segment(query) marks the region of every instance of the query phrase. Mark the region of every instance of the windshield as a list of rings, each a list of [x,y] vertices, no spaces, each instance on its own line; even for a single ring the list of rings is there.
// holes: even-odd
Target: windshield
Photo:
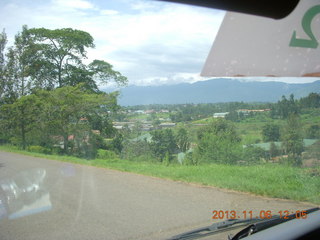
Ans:
[[[165,239],[181,233],[222,221],[241,219],[269,219],[277,215],[283,219],[294,213],[302,222],[307,216],[304,210],[320,205],[320,85],[317,47],[319,14],[319,1],[302,2],[302,9],[282,20],[276,20],[213,9],[158,1],[136,0],[104,1],[96,0],[44,1],[0,1],[0,239]],[[226,239],[238,229],[222,233],[208,239]],[[289,24],[277,29],[283,22],[291,21],[293,15],[297,25]],[[267,27],[271,20],[274,27]]]

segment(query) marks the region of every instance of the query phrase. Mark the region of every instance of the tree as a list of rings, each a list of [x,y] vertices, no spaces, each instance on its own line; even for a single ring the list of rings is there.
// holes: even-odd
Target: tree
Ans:
[[[121,154],[122,158],[124,158],[130,160],[134,160],[151,161],[153,158],[153,152],[150,147],[150,144],[145,140],[139,140],[135,141],[126,141],[123,147]]]
[[[199,130],[197,138],[197,148],[196,146],[194,157],[199,159],[198,161],[213,163],[226,163],[231,164],[235,163],[242,158],[242,151],[241,140],[236,131],[233,125],[227,121],[222,119],[219,119],[204,127]]]
[[[32,72],[31,67],[31,63],[35,56],[35,47],[29,35],[27,26],[25,24],[22,28],[22,31],[15,35],[14,46],[10,47],[6,55],[7,60],[5,66],[5,85],[4,83],[5,98],[7,103],[12,103],[18,98],[26,95],[31,92],[32,85],[31,80],[29,76],[30,72]]]
[[[271,142],[270,145],[269,153],[271,158],[273,158],[279,155],[280,152],[278,148],[274,142]]]
[[[301,98],[299,102],[301,106],[301,107],[306,108],[320,108],[320,94],[316,93],[310,93],[307,97],[303,98]]]
[[[86,48],[93,48],[94,46],[92,35],[86,32],[69,28],[57,29],[53,30],[42,28],[33,28],[28,31],[34,42],[38,47],[37,58],[33,63],[33,77],[38,80],[38,86],[45,88],[47,87],[51,89],[55,86],[61,87],[66,85],[65,82],[65,78],[68,74],[68,69],[82,64],[82,59],[86,58]]]
[[[96,111],[91,113],[87,117],[88,121],[90,125],[90,128],[94,130],[98,130],[101,134],[101,136],[105,137],[110,138],[114,137],[116,133],[115,128],[113,128],[112,120],[107,111],[107,110],[102,108],[102,106],[101,105],[99,109],[96,109]]]
[[[120,154],[124,146],[123,143],[124,139],[122,134],[121,133],[117,133],[113,139],[111,143],[112,149],[114,151],[119,154]]]
[[[90,63],[88,67],[91,73],[92,72],[93,74],[93,78],[100,84],[106,84],[110,82],[110,81],[114,81],[117,85],[121,86],[125,86],[126,85],[128,81],[126,77],[121,74],[120,72],[113,70],[113,66],[110,64],[102,60],[95,60],[91,63]]]
[[[179,128],[177,133],[175,137],[177,146],[178,148],[181,152],[185,152],[189,149],[190,145],[190,142],[187,130],[184,128]]]
[[[14,142],[19,144],[24,150],[28,144],[27,138],[29,133],[33,130],[39,127],[40,123],[40,114],[42,111],[42,102],[37,96],[33,95],[28,96],[24,96],[20,98],[11,104],[5,104],[1,106],[0,111],[1,115],[0,119],[1,131],[6,132],[10,131],[10,136],[15,138]]]
[[[273,113],[271,114],[276,115],[283,119],[287,119],[291,114],[298,114],[299,112],[299,107],[297,103],[294,98],[294,96],[295,95],[291,94],[288,100],[285,96],[282,96],[282,100],[278,102],[275,106],[277,114]]]
[[[320,137],[320,125],[313,125],[309,126],[306,132],[307,138],[315,139],[319,139]]]
[[[7,42],[7,38],[4,28],[1,34],[0,32],[0,100],[1,100],[5,92],[5,82],[6,80],[4,74],[5,76],[5,57],[4,59],[5,53],[5,49]]]
[[[266,157],[266,153],[264,149],[259,147],[255,147],[251,145],[250,145],[245,148],[243,154],[244,154],[243,158],[246,163],[259,163],[261,159],[265,158]]]
[[[228,120],[235,122],[239,121],[239,120],[243,119],[243,114],[242,112],[238,113],[237,111],[230,111],[232,112],[228,112],[230,113],[226,115],[225,119]]]
[[[284,150],[285,153],[288,154],[288,160],[293,164],[299,166],[302,164],[301,159],[301,155],[304,149],[303,141],[303,137],[301,129],[301,125],[300,120],[298,116],[293,114],[288,117],[286,126],[282,135],[282,146]]]
[[[5,53],[4,55],[5,47],[7,42],[7,38],[4,28],[1,34],[0,32],[0,69],[2,69],[4,65],[4,57]]]
[[[112,108],[115,103],[114,95],[105,93],[95,94],[85,92],[81,89],[82,85],[77,85],[75,88],[70,86],[56,89],[52,91],[47,91],[43,90],[36,93],[43,99],[44,109],[42,113],[42,117],[46,125],[47,132],[48,130],[52,136],[54,134],[63,136],[64,148],[65,153],[68,153],[68,145],[69,141],[68,137],[72,134],[76,145],[75,147],[79,148],[86,143],[91,134],[92,129],[88,120],[88,116],[93,115],[103,106]]]
[[[278,125],[272,124],[265,124],[262,129],[262,133],[263,141],[268,142],[278,141],[280,138],[280,127]]]
[[[94,47],[93,38],[89,33],[75,29],[67,28],[51,30],[43,28],[31,28],[28,32],[37,48],[32,66],[33,72],[29,74],[37,83],[37,88],[52,89],[55,87],[71,86],[75,86],[80,83],[83,83],[83,86],[95,92],[99,92],[98,88],[98,84],[104,84],[108,83],[112,80],[119,85],[125,85],[127,82],[127,78],[121,75],[121,73],[114,71],[112,65],[102,60],[95,60],[88,65],[83,64],[83,59],[85,59],[87,54],[86,49]]]
[[[153,152],[155,157],[156,157],[162,162],[167,153],[171,156],[175,151],[176,149],[176,144],[172,129],[164,129],[162,130],[156,130],[152,132],[151,131],[152,140],[150,144],[150,147]]]

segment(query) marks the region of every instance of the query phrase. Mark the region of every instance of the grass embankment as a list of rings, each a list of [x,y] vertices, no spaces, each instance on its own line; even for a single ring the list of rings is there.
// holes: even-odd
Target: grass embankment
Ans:
[[[162,164],[142,162],[135,162],[119,159],[113,159],[105,160],[101,159],[87,160],[74,157],[40,154],[19,150],[10,146],[0,146],[0,150],[14,152],[32,156],[68,162],[93,166],[109,168],[124,171],[137,173],[152,176],[169,179],[195,183],[240,191],[265,196],[304,201],[320,204],[320,178],[318,174],[320,173],[320,168],[317,168],[316,171],[279,165],[272,165],[240,166],[220,165],[216,164],[195,166],[190,166],[172,165],[166,166]]]

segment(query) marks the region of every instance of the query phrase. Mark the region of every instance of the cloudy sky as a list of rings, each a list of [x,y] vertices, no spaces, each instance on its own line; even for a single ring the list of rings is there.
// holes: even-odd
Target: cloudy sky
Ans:
[[[21,28],[23,24],[27,24],[29,28],[38,27],[43,27],[51,29],[71,27],[89,32],[95,40],[96,47],[88,52],[89,60],[102,59],[112,64],[116,70],[128,77],[130,85],[170,84],[181,82],[193,82],[199,80],[200,73],[225,13],[223,11],[148,0],[50,0],[46,1],[40,0],[0,0],[0,29],[5,29],[9,39],[8,45],[12,44],[14,36]]]
[[[30,28],[44,27],[49,29],[66,28],[73,28],[89,32],[95,40],[96,47],[88,51],[88,62],[97,59],[105,60],[113,65],[115,70],[119,71],[129,79],[129,85],[151,85],[172,84],[184,82],[193,82],[206,79],[200,77],[200,73],[224,16],[226,12],[217,10],[151,0],[0,0],[0,30],[5,29],[9,39],[9,46],[13,43],[14,35],[19,32],[25,23]],[[254,78],[248,80],[295,82],[313,82],[314,78]]]

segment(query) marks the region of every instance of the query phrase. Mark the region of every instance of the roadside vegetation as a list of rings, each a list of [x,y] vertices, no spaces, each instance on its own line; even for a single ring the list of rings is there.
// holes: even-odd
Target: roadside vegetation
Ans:
[[[44,158],[73,163],[108,168],[123,171],[130,172],[191,183],[196,183],[207,186],[211,186],[250,193],[263,196],[309,202],[319,204],[320,202],[319,190],[320,186],[320,168],[299,168],[283,165],[266,164],[262,165],[244,166],[220,164],[203,164],[195,166],[190,166],[174,164],[167,165],[155,162],[138,162],[121,159],[117,157],[113,158],[103,159],[98,158],[93,160],[88,161],[84,159],[70,156],[50,155],[20,150],[16,147],[5,145],[1,145],[0,151],[14,152],[31,156]]]
[[[294,95],[284,96],[276,103],[245,103],[241,102],[223,103],[157,105],[122,107],[117,104],[118,92],[106,93],[99,90],[99,84],[107,84],[113,82],[119,86],[127,85],[126,77],[115,71],[111,65],[103,60],[95,60],[88,64],[84,64],[87,49],[94,47],[94,42],[89,33],[68,28],[52,30],[40,28],[29,29],[24,25],[22,31],[16,35],[13,47],[6,48],[6,35],[4,31],[0,34],[0,135],[1,150],[18,152],[46,158],[140,173],[155,176],[254,193],[261,195],[320,203],[320,94],[312,93],[300,99],[295,99]]]

